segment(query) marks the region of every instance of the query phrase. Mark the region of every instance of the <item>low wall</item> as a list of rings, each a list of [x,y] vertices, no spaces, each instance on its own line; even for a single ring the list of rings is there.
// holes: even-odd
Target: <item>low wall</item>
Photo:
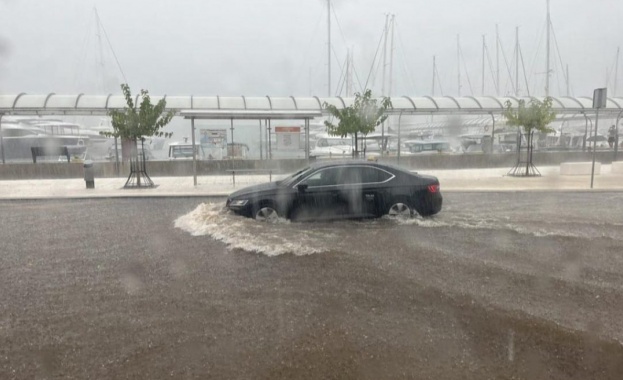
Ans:
[[[398,164],[415,169],[452,169],[475,168],[490,168],[511,167],[515,165],[517,158],[517,153],[508,153],[504,154],[438,154],[422,155],[401,157]],[[533,155],[533,163],[537,166],[557,166],[564,162],[573,162],[592,161],[592,153],[584,152],[535,152]],[[613,157],[613,152],[604,151],[596,153],[596,161],[606,164],[612,163]],[[383,158],[380,162],[394,163],[398,163],[398,159],[395,156],[390,158]]]
[[[395,157],[382,158],[380,162],[395,163],[414,169],[451,169],[512,167],[516,162],[516,153],[507,154],[436,154],[401,157],[400,161]],[[78,163],[45,162],[36,164],[28,163],[16,163],[0,164],[0,180],[83,178],[83,165]],[[197,175],[223,174],[231,170],[272,170],[277,173],[288,173],[305,166],[307,162],[303,159],[281,159],[272,161],[258,160],[197,161]],[[165,176],[192,176],[192,161],[147,161],[147,170],[149,175],[154,177]],[[533,161],[536,166],[556,166],[564,162],[571,162],[592,161],[592,154],[587,152],[534,152]],[[94,166],[96,178],[116,177],[115,163],[109,162],[95,162]],[[612,163],[613,152],[597,152],[596,160],[604,164]],[[129,163],[121,164],[120,171],[121,178],[129,174]]]
[[[81,163],[44,162],[35,164],[31,163],[16,163],[0,164],[0,180],[37,179],[54,179],[83,178],[84,169]],[[233,170],[271,170],[277,173],[284,173],[291,172],[306,165],[306,161],[299,159],[291,160],[275,160],[271,161],[251,160],[207,161],[197,161],[197,175],[223,174]],[[147,173],[152,177],[171,176],[193,176],[193,161],[147,161]],[[94,162],[95,178],[116,177],[115,163],[109,162]],[[120,163],[119,176],[123,177],[128,176],[130,167],[129,163]]]

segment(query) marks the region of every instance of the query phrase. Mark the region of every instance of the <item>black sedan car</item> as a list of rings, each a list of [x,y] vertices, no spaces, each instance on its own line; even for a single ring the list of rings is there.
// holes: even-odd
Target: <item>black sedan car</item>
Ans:
[[[314,164],[291,175],[281,181],[248,187],[232,193],[227,200],[226,207],[235,213],[261,220],[269,220],[281,217],[295,220],[316,219],[365,218],[387,215],[404,217],[411,216],[415,211],[422,216],[429,216],[437,213],[441,210],[442,204],[439,182],[436,177],[417,174],[395,166],[387,165],[364,161],[348,161],[346,162],[330,162]]]

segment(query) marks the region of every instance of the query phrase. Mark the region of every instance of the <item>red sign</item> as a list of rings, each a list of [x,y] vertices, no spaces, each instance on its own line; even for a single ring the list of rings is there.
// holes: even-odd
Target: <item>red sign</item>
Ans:
[[[275,129],[275,133],[300,133],[300,131],[301,127],[289,127],[281,126],[277,126],[273,129]]]

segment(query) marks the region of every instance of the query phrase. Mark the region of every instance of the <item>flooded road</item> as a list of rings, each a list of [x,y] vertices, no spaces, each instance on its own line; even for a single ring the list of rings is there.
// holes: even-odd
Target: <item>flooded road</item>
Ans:
[[[201,199],[122,199],[70,201],[1,202],[0,305],[0,379],[9,378],[365,378],[578,378],[619,379],[623,368],[623,193],[446,193],[443,212],[434,218],[400,221],[387,219],[335,222],[262,224],[224,212],[221,203],[202,203]]]

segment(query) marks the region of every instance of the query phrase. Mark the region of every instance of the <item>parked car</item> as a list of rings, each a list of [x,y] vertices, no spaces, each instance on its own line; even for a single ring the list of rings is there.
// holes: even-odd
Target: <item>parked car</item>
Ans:
[[[316,163],[293,174],[280,181],[247,187],[231,194],[226,202],[226,207],[235,213],[260,220],[271,220],[281,217],[295,220],[357,218],[379,217],[385,215],[407,217],[412,215],[416,212],[423,216],[428,216],[438,213],[443,205],[439,182],[436,177],[417,174],[398,167],[366,161],[347,161],[345,162],[328,162]]]

